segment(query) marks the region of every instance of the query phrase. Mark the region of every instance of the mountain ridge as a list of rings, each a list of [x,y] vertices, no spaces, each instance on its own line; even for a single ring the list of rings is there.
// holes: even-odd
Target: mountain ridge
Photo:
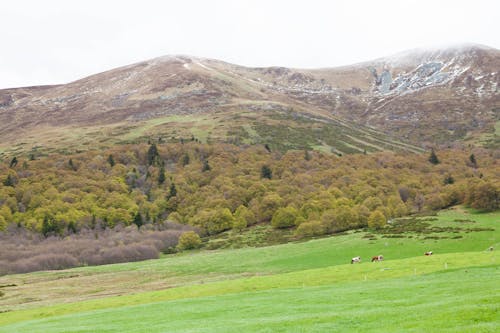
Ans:
[[[3,150],[20,143],[11,134],[15,132],[32,133],[31,138],[20,150],[36,145],[37,139],[49,135],[50,130],[38,134],[40,127],[65,128],[59,135],[66,143],[68,126],[90,127],[91,131],[108,131],[108,136],[139,138],[154,135],[180,137],[202,131],[205,139],[242,141],[248,143],[262,143],[265,139],[252,140],[256,123],[269,124],[268,114],[298,114],[306,118],[320,117],[343,128],[346,124],[364,131],[371,127],[379,135],[385,134],[421,146],[441,144],[454,144],[468,140],[474,144],[487,133],[496,141],[494,130],[500,108],[498,93],[500,50],[475,45],[464,48],[455,48],[416,53],[411,51],[348,66],[318,69],[297,69],[282,67],[245,67],[213,59],[183,55],[167,55],[113,69],[61,85],[0,89],[0,137],[5,142]],[[141,135],[135,135],[136,123],[162,119],[166,117],[192,117],[191,122],[196,122],[196,117],[204,116],[207,123],[213,122],[215,113],[222,113],[224,120],[207,129],[190,130],[187,125],[180,132],[166,125],[168,121],[153,125]],[[306,148],[312,148],[324,140],[319,137],[300,144]],[[245,114],[253,114],[249,123],[233,121]],[[342,152],[329,143],[323,148]],[[302,125],[290,119],[289,124],[292,128]],[[363,151],[367,147],[357,147],[356,151]],[[227,128],[217,131],[217,126]],[[288,148],[298,148],[296,143]]]

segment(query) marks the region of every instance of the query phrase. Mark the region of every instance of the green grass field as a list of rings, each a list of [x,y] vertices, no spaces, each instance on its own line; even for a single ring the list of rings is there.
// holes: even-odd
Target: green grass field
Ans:
[[[500,330],[500,278],[497,252],[486,251],[490,245],[498,249],[499,233],[496,229],[500,220],[500,212],[482,214],[456,209],[443,212],[429,224],[433,227],[461,227],[429,234],[405,233],[405,238],[386,238],[384,234],[373,234],[369,240],[366,232],[355,232],[345,235],[268,247],[231,250],[191,252],[143,262],[80,268],[62,271],[41,272],[0,277],[0,286],[12,284],[17,286],[1,288],[6,293],[1,299],[0,332],[232,332],[343,332],[347,331],[414,332],[494,332]],[[382,253],[387,260],[377,263],[368,262],[369,257]],[[350,258],[358,254],[364,259],[361,264],[349,265]],[[436,254],[428,258],[422,255],[430,249]]]

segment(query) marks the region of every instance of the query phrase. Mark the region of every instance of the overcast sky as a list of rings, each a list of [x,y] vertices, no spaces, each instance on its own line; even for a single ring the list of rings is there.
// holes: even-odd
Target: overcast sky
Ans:
[[[478,43],[500,48],[500,1],[496,0],[379,0],[320,1],[266,0],[157,1],[101,0],[47,0],[41,1],[16,0],[0,2],[0,88],[45,84],[64,83],[120,66],[168,54],[184,54],[218,59],[246,66],[330,67],[349,64],[372,59],[412,48],[469,42]]]

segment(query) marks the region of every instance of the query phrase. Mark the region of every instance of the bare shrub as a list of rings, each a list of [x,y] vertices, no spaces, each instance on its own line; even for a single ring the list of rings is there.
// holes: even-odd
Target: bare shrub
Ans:
[[[171,252],[177,246],[180,235],[187,231],[193,231],[192,227],[171,222],[161,223],[140,229],[133,225],[126,227],[119,225],[112,229],[88,229],[82,228],[79,233],[63,237],[52,236],[45,238],[35,233],[30,232],[22,228],[10,227],[4,232],[0,232],[0,275],[16,273],[23,273],[42,270],[50,270],[61,269],[86,265],[99,265],[159,258],[160,252]]]

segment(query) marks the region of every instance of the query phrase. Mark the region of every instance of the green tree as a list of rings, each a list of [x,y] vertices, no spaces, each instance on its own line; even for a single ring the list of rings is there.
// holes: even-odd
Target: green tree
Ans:
[[[42,234],[46,237],[52,233],[56,233],[56,234],[60,232],[60,227],[53,218],[50,217],[46,215],[45,216],[42,223]]]
[[[153,165],[158,163],[159,157],[159,153],[156,144],[152,143],[150,146],[147,153],[147,161],[148,165]]]
[[[449,174],[448,174],[443,181],[444,185],[449,185],[454,184],[455,181],[453,177]]]
[[[296,228],[295,235],[300,238],[317,236],[321,235],[325,233],[325,231],[324,227],[320,221],[310,221],[302,223]]]
[[[14,177],[10,174],[9,173],[3,183],[6,186],[14,187],[15,183],[15,181]]]
[[[186,250],[195,249],[200,247],[202,243],[200,236],[195,232],[193,231],[187,231],[182,234],[179,238],[177,249],[181,251]]]
[[[373,212],[369,215],[368,221],[368,225],[370,228],[377,229],[381,228],[385,226],[387,221],[385,216],[381,211],[377,210]]]
[[[436,165],[440,163],[440,162],[434,150],[435,149],[432,149],[428,161],[432,164]]]
[[[170,185],[169,192],[167,196],[167,199],[169,199],[173,197],[176,197],[177,193],[176,187],[174,182],[173,181]]]
[[[469,156],[469,160],[471,164],[474,168],[477,168],[477,162],[475,157],[473,153]]]
[[[74,164],[72,159],[70,158],[68,162],[68,164],[71,170],[72,169],[74,171],[76,171],[77,170],[75,165]]]
[[[233,223],[233,227],[232,225],[233,230],[240,231],[244,230],[248,225],[247,221],[246,220],[243,216],[235,216]]]
[[[165,172],[165,168],[162,166],[160,169],[158,179],[158,184],[160,184],[160,185],[164,183],[166,179]]]
[[[18,163],[17,157],[13,157],[10,163],[10,168],[11,168],[15,167]]]
[[[297,209],[296,209],[292,207],[286,207],[284,208],[280,208],[274,213],[271,221],[271,225],[275,228],[286,228],[291,227],[295,225],[295,221],[297,217],[298,213]]]
[[[115,164],[114,158],[112,154],[109,154],[108,158],[107,159],[108,162],[111,167],[113,167]]]
[[[245,206],[243,205],[239,205],[234,214],[235,218],[244,220],[245,228],[246,226],[255,224],[257,222],[255,216],[255,214]],[[242,220],[240,223],[243,224]]]
[[[268,165],[263,165],[261,169],[261,178],[273,179],[272,178],[272,171]]]
[[[203,163],[202,172],[206,172],[211,170],[211,168],[207,159],[205,159]]]
[[[138,211],[134,216],[133,221],[132,221],[137,227],[141,227],[144,224],[143,221],[141,214]]]
[[[339,206],[339,207],[325,211],[322,216],[321,219],[322,224],[327,232],[338,232],[348,230],[352,228],[357,227],[359,223],[359,218],[358,214],[356,210],[348,206]]]

